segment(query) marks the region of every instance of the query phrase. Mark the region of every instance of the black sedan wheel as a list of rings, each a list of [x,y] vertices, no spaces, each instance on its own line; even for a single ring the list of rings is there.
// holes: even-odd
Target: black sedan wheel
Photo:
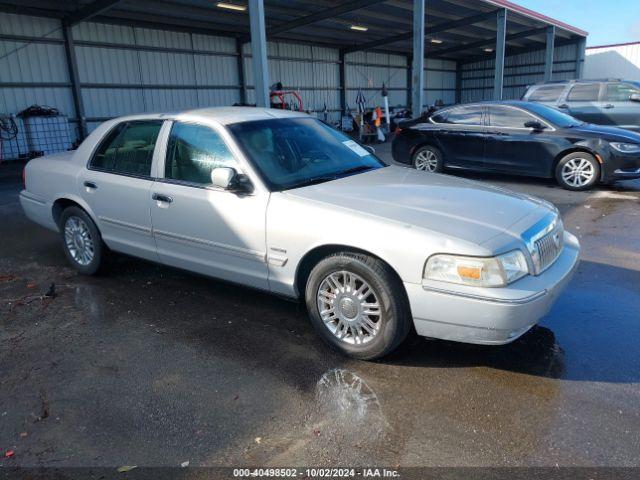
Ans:
[[[413,156],[413,165],[416,170],[424,171],[432,173],[438,172],[442,172],[443,168],[443,160],[442,155],[439,150],[431,146],[423,146],[416,150]]]
[[[558,182],[563,188],[576,191],[589,189],[597,183],[600,175],[600,167],[593,155],[585,152],[574,152],[563,157],[557,165],[555,174]]]

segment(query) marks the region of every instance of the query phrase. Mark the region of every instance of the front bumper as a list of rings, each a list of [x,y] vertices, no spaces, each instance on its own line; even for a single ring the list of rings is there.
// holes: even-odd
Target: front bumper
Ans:
[[[603,172],[603,180],[606,181],[630,179],[635,179],[640,178],[640,155],[636,153],[628,154],[616,152],[611,149],[612,151],[607,161],[605,162]]]
[[[527,276],[509,286],[502,288],[481,288],[435,282],[424,284],[405,283],[414,319],[414,323],[417,333],[423,336],[467,343],[482,344],[505,344],[513,341],[526,332],[548,312],[559,295],[570,281],[579,263],[580,246],[575,236],[565,231],[565,247],[555,263],[539,276]]]

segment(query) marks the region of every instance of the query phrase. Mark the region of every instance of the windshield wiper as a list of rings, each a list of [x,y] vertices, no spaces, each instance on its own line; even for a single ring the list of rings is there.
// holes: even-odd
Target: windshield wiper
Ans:
[[[361,165],[354,167],[341,172],[339,176],[346,176],[352,174],[361,172],[373,169],[375,167],[364,165]],[[337,179],[339,177],[337,176],[336,176]]]
[[[334,180],[348,176],[357,173],[370,170],[375,167],[363,165],[358,165],[360,166],[353,167],[344,171],[329,175],[325,175],[314,177],[299,183],[297,183],[289,187],[289,189],[298,188],[309,186]]]

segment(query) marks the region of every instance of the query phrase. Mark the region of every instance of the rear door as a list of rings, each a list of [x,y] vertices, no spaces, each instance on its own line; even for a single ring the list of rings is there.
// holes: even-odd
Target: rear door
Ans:
[[[640,102],[630,100],[631,94],[640,94],[640,89],[630,84],[619,82],[613,82],[605,84],[601,105],[602,111],[602,117],[601,124],[606,125],[613,125],[638,131],[640,128]]]
[[[488,131],[485,152],[485,167],[490,170],[535,176],[548,176],[555,153],[558,149],[552,133],[554,128],[537,117],[522,109],[513,106],[501,105],[490,105],[487,107]],[[524,125],[532,120],[541,123],[547,127],[541,131],[537,131]]]
[[[571,87],[563,101],[561,100],[559,107],[568,114],[582,121],[590,123],[601,124],[603,120],[601,107],[599,102],[601,86],[600,82],[581,83],[574,83]]]
[[[163,123],[160,119],[124,122],[116,125],[102,140],[89,162],[88,167],[81,172],[78,178],[81,195],[96,216],[98,225],[103,238],[109,247],[124,253],[152,260],[157,260],[155,243],[152,236],[150,209],[150,192],[154,181],[152,177],[152,163],[157,154],[156,149],[157,139]]]
[[[479,105],[470,105],[466,106],[454,107],[432,117],[431,122],[438,124],[439,128],[435,135],[444,156],[445,165],[479,169],[483,167],[484,148],[486,131],[483,119],[483,107]]]

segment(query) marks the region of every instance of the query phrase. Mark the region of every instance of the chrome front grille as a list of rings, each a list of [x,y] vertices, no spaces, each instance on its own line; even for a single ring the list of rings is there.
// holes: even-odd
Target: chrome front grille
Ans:
[[[561,253],[563,246],[563,230],[561,222],[558,227],[535,241],[535,251],[533,260],[538,274],[542,272],[552,265]]]

